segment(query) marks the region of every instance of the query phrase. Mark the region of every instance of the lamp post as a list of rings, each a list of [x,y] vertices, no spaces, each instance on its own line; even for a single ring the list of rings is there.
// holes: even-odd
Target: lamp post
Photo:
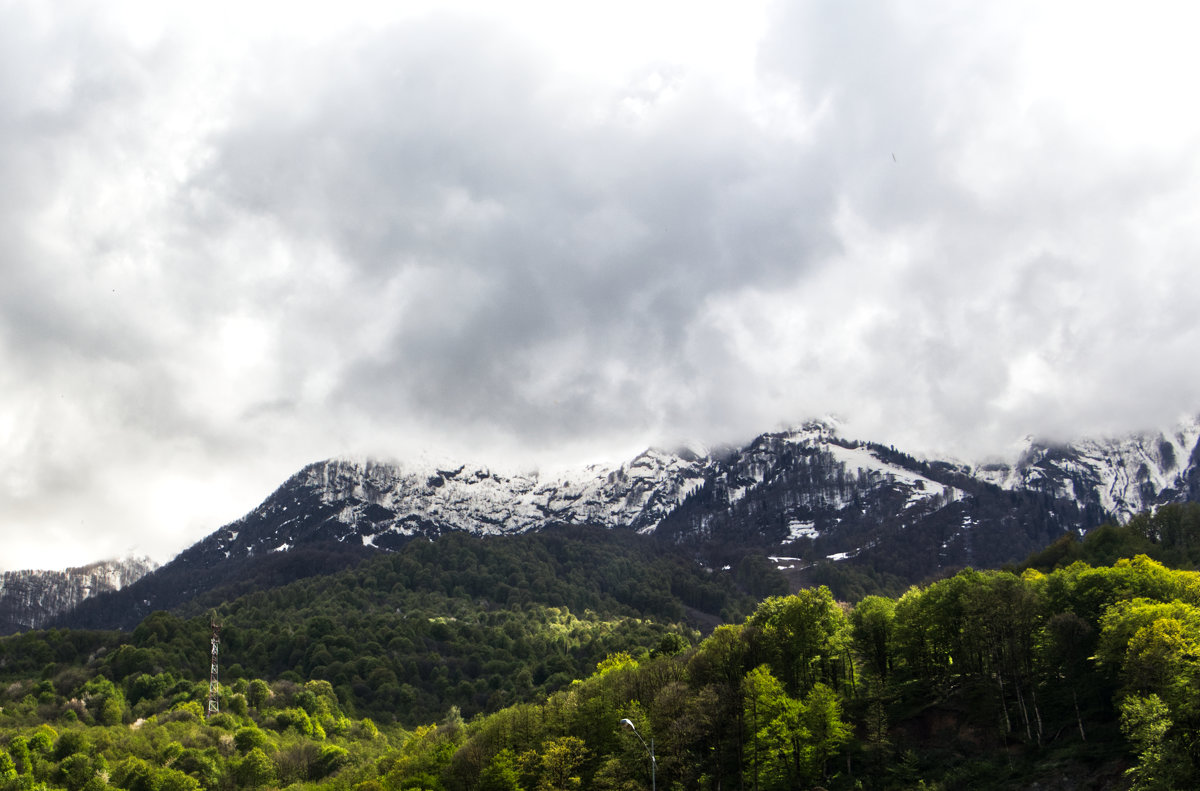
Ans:
[[[656,760],[654,755],[653,742],[653,736],[648,746],[632,722],[629,718],[622,718],[618,724],[628,727],[635,735],[647,750],[650,758],[652,777],[652,791],[656,791]]]

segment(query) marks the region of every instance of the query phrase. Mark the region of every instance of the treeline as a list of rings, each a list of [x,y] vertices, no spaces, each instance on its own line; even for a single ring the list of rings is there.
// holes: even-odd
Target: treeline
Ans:
[[[1093,565],[1108,565],[1119,559],[1142,554],[1176,568],[1200,568],[1200,503],[1165,504],[1153,511],[1136,514],[1126,525],[1104,524],[1081,537],[1074,533],[1065,534],[1043,550],[1030,556],[1023,567],[1047,571],[1080,561]]]
[[[478,720],[441,747],[442,763],[413,758],[421,776],[382,778],[380,788],[465,788],[643,788],[648,782],[647,751],[618,722],[628,717],[656,751],[657,781],[663,788],[916,788],[1005,788],[1070,776],[1083,787],[1200,788],[1194,748],[1200,733],[1200,704],[1193,693],[1200,678],[1200,573],[1171,570],[1144,556],[1099,569],[1077,564],[1050,574],[966,571],[895,599],[869,596],[852,608],[841,607],[824,588],[769,599],[742,625],[720,627],[695,649],[670,658],[612,658],[588,679],[552,696],[542,705],[520,705]]]
[[[869,596],[853,607],[837,603],[825,587],[767,599],[741,624],[722,626],[692,648],[682,639],[663,639],[653,652],[641,647],[609,654],[586,678],[541,698],[464,720],[454,707],[410,731],[353,716],[331,682],[317,679],[240,679],[221,686],[221,715],[206,722],[201,714],[208,684],[166,671],[152,673],[117,660],[128,644],[81,666],[52,666],[43,676],[12,681],[0,693],[0,789],[157,789],[286,787],[373,790],[641,789],[649,787],[653,747],[655,783],[664,788],[841,789],[1010,788],[1071,778],[1078,788],[1200,788],[1195,751],[1200,729],[1200,573],[1172,570],[1144,556],[1096,569],[1079,562],[1051,572],[968,571],[892,598]],[[207,633],[201,624],[157,617],[138,628],[173,642],[169,628],[188,628],[201,645]],[[331,625],[315,617],[306,627],[321,634]]]

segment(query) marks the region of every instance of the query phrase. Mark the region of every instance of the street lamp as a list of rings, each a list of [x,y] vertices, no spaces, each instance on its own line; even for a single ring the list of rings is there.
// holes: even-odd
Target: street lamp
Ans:
[[[650,758],[652,774],[652,791],[656,791],[656,760],[654,755],[653,742],[652,736],[649,746],[638,732],[633,722],[627,718],[622,718],[618,724],[628,727],[635,735],[647,750]]]

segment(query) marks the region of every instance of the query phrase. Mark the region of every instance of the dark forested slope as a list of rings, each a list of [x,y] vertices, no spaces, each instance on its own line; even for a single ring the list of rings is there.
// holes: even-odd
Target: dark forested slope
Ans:
[[[709,570],[644,536],[605,529],[571,527],[509,537],[482,537],[459,533],[410,543],[395,553],[374,553],[350,568],[273,587],[270,579],[246,580],[202,594],[171,613],[157,612],[142,620],[127,643],[102,659],[117,677],[141,673],[203,678],[206,671],[207,618],[213,610],[224,624],[223,659],[229,677],[318,679],[330,682],[349,711],[420,723],[456,704],[465,713],[494,709],[570,682],[610,652],[632,648],[689,645],[718,623],[740,620],[756,601],[738,584],[736,573]],[[43,644],[34,641],[0,658],[0,670],[36,672],[47,662],[76,660],[80,652]]]

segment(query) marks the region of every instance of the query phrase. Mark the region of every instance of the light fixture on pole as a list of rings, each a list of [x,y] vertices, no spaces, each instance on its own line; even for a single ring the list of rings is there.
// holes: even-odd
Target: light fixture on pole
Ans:
[[[648,746],[637,730],[633,722],[627,718],[622,718],[618,724],[628,727],[635,735],[647,750],[650,758],[652,778],[652,791],[656,791],[656,761],[653,746],[653,736]]]

